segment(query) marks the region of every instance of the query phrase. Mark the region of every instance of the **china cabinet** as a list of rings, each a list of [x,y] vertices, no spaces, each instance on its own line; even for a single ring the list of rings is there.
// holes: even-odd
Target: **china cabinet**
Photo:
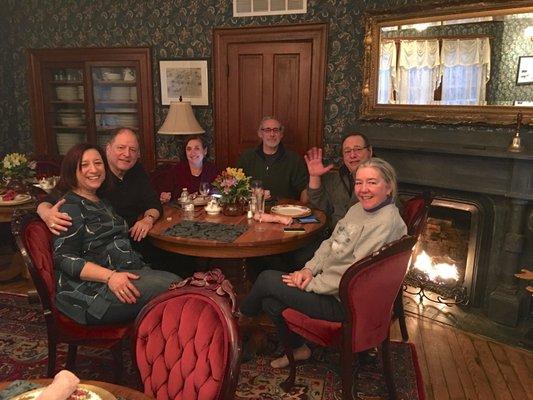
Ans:
[[[153,119],[153,104],[150,49],[146,48],[74,48],[70,49],[38,49],[29,51],[29,80],[32,128],[36,154],[56,157],[64,155],[73,144],[86,141],[104,146],[107,142],[110,133],[117,127],[127,127],[132,129],[139,135],[142,160],[146,168],[152,170],[155,166]]]

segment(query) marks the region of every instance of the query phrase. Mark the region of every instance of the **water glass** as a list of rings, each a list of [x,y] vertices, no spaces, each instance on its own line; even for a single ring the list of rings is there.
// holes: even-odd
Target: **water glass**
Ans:
[[[209,193],[210,189],[210,184],[207,182],[201,182],[199,186],[199,192],[202,197],[207,197]]]
[[[265,211],[265,194],[263,189],[257,189],[254,193],[253,195],[255,204],[255,210],[259,215],[259,224],[255,226],[257,230],[262,230],[266,229],[264,227],[260,225],[262,217]]]
[[[257,190],[263,189],[262,188],[262,181],[260,180],[253,180],[251,183],[251,189],[253,195]]]

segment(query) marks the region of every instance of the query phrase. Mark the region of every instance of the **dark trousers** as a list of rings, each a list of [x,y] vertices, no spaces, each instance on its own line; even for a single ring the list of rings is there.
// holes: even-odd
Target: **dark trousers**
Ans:
[[[250,317],[257,315],[263,311],[268,315],[276,327],[282,341],[287,339],[293,348],[299,347],[303,344],[303,340],[300,336],[290,332],[285,323],[282,316],[282,312],[287,308],[291,308],[301,312],[313,318],[322,319],[330,321],[344,321],[344,310],[342,305],[334,296],[318,294],[310,292],[303,291],[297,288],[287,286],[282,280],[283,272],[271,270],[266,270],[260,274],[250,292],[241,305],[240,310],[243,314]]]

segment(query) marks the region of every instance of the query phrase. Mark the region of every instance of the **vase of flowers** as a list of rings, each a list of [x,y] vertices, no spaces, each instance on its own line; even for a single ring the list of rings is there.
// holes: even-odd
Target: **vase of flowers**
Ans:
[[[18,153],[10,153],[4,157],[0,165],[0,172],[7,188],[13,190],[18,193],[26,193],[28,190],[28,180],[35,176],[36,161],[30,161],[24,154]]]
[[[226,215],[234,216],[243,214],[244,205],[250,195],[250,177],[247,177],[241,169],[228,167],[218,176],[213,183],[213,187],[217,188],[221,195],[220,201],[223,207],[222,212]]]

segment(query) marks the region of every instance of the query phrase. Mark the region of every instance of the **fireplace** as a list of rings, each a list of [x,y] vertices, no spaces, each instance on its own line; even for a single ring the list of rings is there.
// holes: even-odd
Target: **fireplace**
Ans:
[[[405,282],[411,286],[418,287],[418,294],[431,300],[441,302],[480,305],[485,283],[484,278],[486,274],[478,271],[482,255],[486,248],[490,248],[490,242],[483,234],[483,229],[492,219],[492,215],[482,202],[473,198],[458,198],[456,194],[453,198],[449,193],[448,196],[435,198],[432,202],[428,215],[427,225],[421,234],[413,255],[411,265]]]
[[[401,190],[419,193],[430,189],[437,200],[450,200],[475,206],[478,210],[478,238],[475,245],[475,255],[471,263],[471,279],[465,265],[465,282],[469,288],[470,304],[481,309],[494,321],[510,326],[516,326],[526,313],[529,298],[514,276],[525,264],[529,265],[526,259],[532,246],[533,230],[527,221],[533,220],[533,152],[517,153],[507,153],[508,138],[492,133],[455,130],[449,130],[446,126],[429,128],[418,126],[400,128],[375,122],[369,123],[362,122],[353,128],[368,135],[377,155],[390,162],[396,168]]]

